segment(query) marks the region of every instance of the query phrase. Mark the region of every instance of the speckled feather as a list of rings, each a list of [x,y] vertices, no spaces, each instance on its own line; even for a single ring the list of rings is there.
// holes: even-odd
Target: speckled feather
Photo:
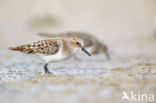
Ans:
[[[11,50],[23,52],[29,54],[38,54],[36,53],[40,54],[49,55],[56,54],[59,50],[59,45],[57,44],[57,40],[39,40],[39,41],[29,44],[23,45],[16,47],[12,47],[10,48]]]

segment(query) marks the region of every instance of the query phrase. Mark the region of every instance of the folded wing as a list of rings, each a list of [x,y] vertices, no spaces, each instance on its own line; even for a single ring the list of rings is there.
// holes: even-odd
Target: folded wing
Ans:
[[[10,50],[23,52],[29,54],[40,54],[49,55],[56,54],[59,50],[59,45],[58,45],[56,40],[41,40],[36,42],[35,42],[31,44],[22,45],[17,47],[11,47],[9,48]]]

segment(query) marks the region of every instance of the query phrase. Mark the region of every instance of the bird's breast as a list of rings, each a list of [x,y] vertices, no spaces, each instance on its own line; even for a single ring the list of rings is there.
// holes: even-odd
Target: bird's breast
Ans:
[[[68,59],[73,55],[69,54],[66,54],[61,51],[58,52],[58,53],[51,55],[41,55],[40,57],[45,61],[49,63],[50,62],[57,62],[62,61]]]

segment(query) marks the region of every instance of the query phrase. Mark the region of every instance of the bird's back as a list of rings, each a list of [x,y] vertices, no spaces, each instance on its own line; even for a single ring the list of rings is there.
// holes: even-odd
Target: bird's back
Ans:
[[[88,47],[93,45],[97,40],[96,38],[89,34],[84,32],[64,32],[60,33],[38,33],[38,35],[51,38],[60,37],[65,37],[69,38],[70,37],[74,37],[82,39],[85,43],[85,47]]]
[[[47,39],[49,40],[40,40],[36,42],[29,44],[27,44],[15,47],[10,47],[10,49],[14,51],[18,51],[23,52],[29,54],[40,54],[49,55],[56,54],[59,50],[59,45],[57,44],[57,40],[53,39],[55,40],[51,40]]]

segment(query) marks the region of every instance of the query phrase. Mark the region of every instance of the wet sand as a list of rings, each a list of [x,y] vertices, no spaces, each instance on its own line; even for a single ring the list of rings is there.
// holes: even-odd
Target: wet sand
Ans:
[[[76,1],[70,0],[66,1],[52,0],[40,0],[36,1],[28,0],[22,1],[18,0],[12,1],[4,1],[0,3],[0,44],[0,103],[123,103],[131,103],[131,101],[121,101],[123,91],[130,95],[131,91],[138,93],[154,94],[156,99],[156,39],[154,36],[156,12],[155,0],[131,0],[127,1],[121,0],[116,1],[110,0],[87,0],[84,3],[84,0]],[[44,39],[37,36],[37,32],[45,32],[52,33],[65,32],[67,31],[75,31],[88,32],[96,37],[107,45],[112,59],[111,61],[107,61],[104,54],[94,55],[91,57],[84,55],[80,56],[81,61],[77,61],[73,59],[58,63],[49,65],[49,69],[55,75],[45,75],[43,69],[43,63],[36,58],[16,52],[7,51],[8,47],[9,47],[31,42],[34,40]]]
[[[119,57],[115,55],[111,55],[113,56],[111,61],[106,61],[104,54],[95,55],[90,58],[85,55],[78,57],[82,59],[81,61],[77,61],[73,59],[68,60],[64,62],[52,64],[49,65],[49,69],[53,72],[53,75],[45,75],[43,69],[43,63],[37,59],[28,56],[20,53],[14,53],[7,51],[2,50],[0,54],[1,59],[0,60],[0,93],[2,94],[0,97],[0,103],[43,103],[102,103],[106,102],[113,103],[130,102],[128,101],[122,101],[121,99],[123,95],[122,92],[124,91],[128,93],[132,91],[136,92],[140,91],[142,93],[151,93],[156,94],[156,59],[141,57],[123,57],[117,58]]]

